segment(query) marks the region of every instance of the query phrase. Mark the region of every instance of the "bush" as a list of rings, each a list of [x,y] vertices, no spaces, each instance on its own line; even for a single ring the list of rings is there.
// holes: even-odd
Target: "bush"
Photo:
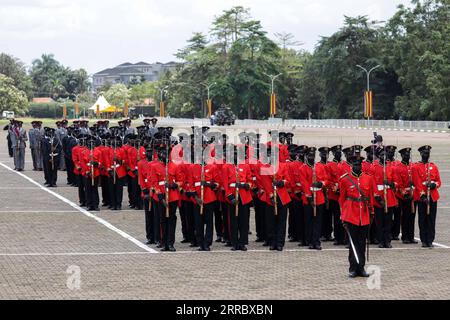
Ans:
[[[49,118],[58,119],[63,117],[63,109],[64,103],[59,103],[55,102],[53,103],[30,103],[28,114],[30,117],[37,118]],[[67,107],[67,118],[74,118],[74,103],[69,101],[66,105]],[[82,117],[84,108],[88,109],[88,105],[86,105],[79,103],[79,112]],[[86,109],[86,116],[88,113]]]

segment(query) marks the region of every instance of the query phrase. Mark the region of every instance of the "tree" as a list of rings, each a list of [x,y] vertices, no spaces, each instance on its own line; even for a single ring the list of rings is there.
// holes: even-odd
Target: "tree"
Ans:
[[[127,88],[126,85],[122,84],[115,84],[111,86],[111,88],[107,91],[106,91],[104,95],[107,101],[113,105],[118,106],[123,106],[130,98],[130,89]]]
[[[25,92],[20,90],[14,86],[15,80],[2,74],[0,74],[0,111],[13,111],[19,115],[23,115],[27,112],[28,102]]]
[[[14,86],[20,90],[24,91],[27,95],[28,98],[31,98],[33,93],[32,86],[31,78],[27,75],[27,71],[23,63],[18,59],[10,55],[1,52],[0,57],[0,73],[10,78],[14,81]]]
[[[145,99],[152,98],[154,97],[157,92],[156,85],[156,83],[150,82],[143,82],[138,84],[137,84],[130,87],[130,99],[132,104],[143,104]]]
[[[429,119],[434,120],[450,118],[450,65],[449,61],[450,55],[450,23],[449,3],[445,0],[428,0],[422,1],[412,0],[413,8],[407,8],[400,4],[397,12],[389,21],[383,33],[385,44],[385,61],[395,74],[402,89],[402,94],[396,97],[395,106],[402,117],[412,119]]]

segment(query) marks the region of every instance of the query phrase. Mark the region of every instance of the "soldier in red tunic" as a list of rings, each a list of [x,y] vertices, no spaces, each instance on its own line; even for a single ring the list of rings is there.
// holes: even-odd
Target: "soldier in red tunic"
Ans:
[[[111,210],[121,210],[122,206],[123,194],[123,187],[125,184],[127,173],[127,155],[125,150],[122,145],[122,141],[120,137],[115,137],[117,138],[112,138],[111,145],[112,147],[107,149],[107,153],[104,157],[104,161],[103,165],[107,170],[109,178],[109,194],[110,206]]]
[[[72,149],[72,159],[74,166],[74,172],[76,179],[78,190],[79,203],[80,207],[86,207],[86,195],[84,181],[81,164],[81,155],[86,148],[85,143],[86,136],[79,133],[79,129],[76,129],[77,135],[78,144]]]
[[[291,200],[286,188],[287,182],[287,172],[286,163],[281,162],[275,157],[278,150],[273,151],[278,147],[268,143],[267,145],[266,160],[272,159],[271,163],[268,162],[261,165],[260,170],[259,178],[264,197],[266,210],[265,215],[266,220],[265,222],[267,242],[270,246],[270,250],[282,251],[285,243],[286,231],[287,207]],[[274,156],[272,158],[272,152],[275,152]]]
[[[438,167],[433,163],[429,161],[431,150],[430,146],[426,145],[419,148],[418,150],[421,156],[421,161],[417,163],[413,166],[413,180],[415,188],[414,193],[414,201],[416,202],[419,216],[419,224],[420,238],[422,243],[422,247],[433,247],[433,242],[435,238],[435,226],[437,210],[437,202],[440,197],[438,190],[441,186],[441,181]]]
[[[330,187],[329,183],[331,174],[330,173],[330,169],[328,165],[328,159],[330,148],[328,147],[322,147],[318,149],[319,153],[320,161],[316,165],[319,169],[324,171],[326,175],[327,186],[323,190],[325,201],[322,218],[321,237],[321,241],[335,241],[332,237],[333,227],[333,218],[332,213],[329,209],[328,188]]]
[[[366,238],[368,235],[368,230],[373,212],[373,206],[374,200],[373,196],[374,192],[373,188],[374,186],[373,178],[362,171],[362,157],[356,155],[350,158],[352,165],[352,170],[350,174],[345,174],[341,178],[339,183],[340,195],[339,201],[341,206],[341,218],[348,233],[351,244],[349,248],[349,261],[350,265],[349,272],[349,277],[353,278],[358,276],[365,277],[369,276],[364,269],[365,261]]]
[[[86,195],[86,203],[89,211],[99,211],[99,198],[98,189],[100,173],[101,161],[101,151],[96,147],[97,139],[93,136],[89,136],[86,140],[86,145],[88,148],[83,150],[81,154],[80,161],[82,170],[82,174],[84,178],[85,189]]]
[[[246,163],[245,148],[244,146],[234,148],[234,164],[227,163],[223,165],[223,185],[225,192],[225,196],[229,204],[229,215],[231,240],[232,246],[231,250],[235,251],[238,250],[247,251],[249,224],[249,207],[252,200],[252,195],[250,190],[252,185],[252,176],[250,167],[248,163]]]
[[[306,161],[303,167],[302,180],[301,184],[303,191],[303,202],[305,210],[306,226],[306,239],[309,249],[322,250],[320,239],[322,218],[325,203],[324,188],[328,185],[328,176],[326,172],[325,166],[321,165],[317,166],[315,162],[316,151],[316,147],[309,147],[306,156]]]
[[[395,191],[397,187],[397,177],[395,167],[388,160],[386,150],[394,146],[378,147],[377,154],[380,162],[374,164],[374,172],[373,176],[374,180],[375,204],[375,209],[377,229],[377,238],[380,248],[392,248],[391,242],[392,236],[392,228],[393,210],[398,204],[397,199],[395,195]]]
[[[180,199],[179,188],[183,179],[181,171],[179,166],[171,161],[169,161],[170,147],[169,137],[165,135],[163,142],[159,147],[158,152],[158,161],[151,167],[150,178],[151,179],[150,183],[154,188],[157,200],[155,204],[155,213],[160,216],[162,236],[162,247],[161,251],[168,251],[173,252],[177,250],[174,248],[176,227],[176,212],[179,200]]]
[[[397,192],[397,197],[399,201],[399,205],[401,212],[401,219],[402,241],[406,244],[412,243],[414,244],[419,243],[414,239],[415,216],[415,211],[413,198],[414,188],[412,170],[414,164],[410,160],[411,148],[404,148],[399,150],[402,160],[397,166],[398,185]]]
[[[329,205],[329,211],[332,216],[333,220],[334,241],[334,245],[345,245],[345,232],[343,228],[341,218],[340,220],[341,212],[339,202],[339,180],[341,176],[339,169],[339,164],[341,163],[342,149],[342,145],[337,145],[330,148],[333,155],[333,160],[327,163],[327,167],[329,176],[328,197]]]

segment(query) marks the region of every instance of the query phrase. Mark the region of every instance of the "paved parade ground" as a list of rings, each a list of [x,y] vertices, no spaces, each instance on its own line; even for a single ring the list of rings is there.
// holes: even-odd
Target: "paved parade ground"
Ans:
[[[196,252],[186,244],[181,244],[181,225],[178,217],[176,253],[161,253],[154,248],[145,245],[144,212],[135,210],[88,212],[78,206],[77,189],[67,186],[65,172],[59,172],[57,188],[43,188],[43,172],[32,171],[31,154],[27,147],[25,171],[20,173],[13,170],[13,159],[7,155],[6,131],[0,131],[0,248],[0,299],[308,299],[450,299],[450,135],[446,133],[379,131],[386,143],[406,147],[412,145],[415,150],[424,143],[433,146],[431,158],[439,167],[443,184],[437,217],[437,231],[435,249],[424,249],[417,245],[403,244],[399,241],[392,241],[393,249],[381,249],[371,245],[370,260],[366,265],[377,274],[368,280],[363,278],[348,279],[348,249],[325,242],[322,251],[308,250],[288,241],[283,252],[270,251],[255,241],[255,232],[251,235],[248,252],[232,252],[221,244],[213,243],[211,252]],[[341,144],[348,145],[358,143],[368,145],[373,137],[371,130],[296,128],[294,142],[316,146]],[[125,190],[123,208],[128,208],[127,195]],[[252,210],[250,228],[254,231],[254,215]],[[413,161],[417,161],[418,153],[414,152]]]

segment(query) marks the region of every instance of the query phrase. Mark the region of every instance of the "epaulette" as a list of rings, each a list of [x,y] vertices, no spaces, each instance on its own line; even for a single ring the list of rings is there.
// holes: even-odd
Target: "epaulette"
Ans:
[[[348,176],[348,172],[344,174],[339,178],[341,179],[347,176]]]

